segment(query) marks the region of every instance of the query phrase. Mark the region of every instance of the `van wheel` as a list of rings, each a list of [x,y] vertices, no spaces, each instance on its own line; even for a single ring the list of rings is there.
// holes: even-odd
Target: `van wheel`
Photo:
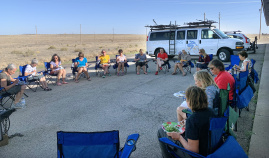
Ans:
[[[221,49],[218,54],[219,61],[220,59],[222,62],[226,62],[230,60],[230,57],[231,53],[226,49]]]
[[[155,57],[155,59],[157,59],[157,55],[160,51],[159,47],[158,49],[156,49],[154,53]]]

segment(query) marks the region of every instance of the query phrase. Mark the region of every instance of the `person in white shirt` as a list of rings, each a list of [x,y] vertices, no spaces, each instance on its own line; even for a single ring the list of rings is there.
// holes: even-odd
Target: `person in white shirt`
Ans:
[[[42,88],[46,91],[50,91],[51,89],[50,87],[49,89],[46,81],[46,78],[44,76],[42,72],[41,73],[37,73],[36,69],[37,63],[38,65],[38,61],[37,59],[33,59],[31,62],[31,64],[28,64],[26,67],[24,76],[28,76],[28,80],[39,80],[40,85],[41,83],[41,88]]]

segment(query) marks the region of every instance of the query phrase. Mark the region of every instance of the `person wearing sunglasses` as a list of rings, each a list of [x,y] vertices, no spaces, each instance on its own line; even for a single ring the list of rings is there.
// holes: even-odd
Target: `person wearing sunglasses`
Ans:
[[[60,57],[56,54],[54,54],[51,59],[50,66],[51,71],[50,74],[58,75],[57,76],[57,85],[60,86],[63,84],[67,84],[69,83],[65,81],[66,75],[66,70],[60,65],[62,64],[61,61]],[[60,79],[62,76],[62,83],[60,83]]]
[[[225,71],[225,69],[224,65],[221,61],[217,59],[213,59],[209,64],[208,67],[209,67],[212,74],[217,75],[214,79],[215,82],[219,88],[220,89],[227,89],[228,83],[230,84],[229,99],[229,100],[233,100],[233,96],[234,88],[235,81],[233,77],[229,72]]]
[[[209,55],[207,55],[204,49],[200,49],[199,52],[199,59],[197,63],[196,64],[196,70],[199,71],[203,69],[207,69],[208,65],[209,61],[210,63],[210,59]]]

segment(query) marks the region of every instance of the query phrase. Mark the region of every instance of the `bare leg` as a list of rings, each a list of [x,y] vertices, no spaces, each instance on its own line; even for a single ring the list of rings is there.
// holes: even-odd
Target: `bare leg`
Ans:
[[[26,86],[24,85],[21,86],[21,91],[17,93],[15,99],[14,104],[17,104],[20,100],[23,94],[25,89],[26,89]]]
[[[141,68],[139,64],[137,67],[137,74],[141,73],[140,72],[140,68]]]
[[[87,68],[84,67],[82,71],[86,74],[87,79],[91,78],[90,77],[88,73]]]
[[[183,64],[178,64],[178,66],[181,71],[184,77],[186,74],[183,69]]]
[[[66,74],[66,70],[64,69],[62,69],[62,81],[65,82]]]
[[[144,64],[143,66],[142,69],[143,67],[143,71],[146,75],[147,72],[146,71],[146,66]]]
[[[184,107],[179,106],[177,109],[177,114],[178,122],[182,121],[183,120],[187,119],[186,113],[182,112],[183,109],[187,109]]]
[[[76,82],[78,79],[78,78],[82,72],[83,68],[79,67],[81,68],[78,68],[78,70],[75,80]]]
[[[61,77],[63,73],[62,69],[61,68],[58,72],[57,79],[57,83],[61,82],[60,81],[60,77]]]
[[[121,63],[118,63],[118,74],[120,71],[121,67]]]

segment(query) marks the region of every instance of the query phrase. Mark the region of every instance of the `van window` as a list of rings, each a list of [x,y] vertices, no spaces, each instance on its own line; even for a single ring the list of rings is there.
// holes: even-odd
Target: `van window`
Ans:
[[[166,40],[169,40],[170,37],[172,41],[173,39],[174,41],[175,35],[175,31],[171,31],[171,37],[170,35],[170,31],[166,31],[168,32],[152,32],[150,35],[150,41]]]
[[[214,39],[218,38],[218,35],[216,33],[209,29],[205,29],[207,30],[202,30],[201,37],[201,39]]]
[[[185,38],[185,31],[178,31],[177,34],[177,40],[184,40]]]
[[[197,32],[199,31],[195,30],[187,30],[187,39],[197,39]]]

